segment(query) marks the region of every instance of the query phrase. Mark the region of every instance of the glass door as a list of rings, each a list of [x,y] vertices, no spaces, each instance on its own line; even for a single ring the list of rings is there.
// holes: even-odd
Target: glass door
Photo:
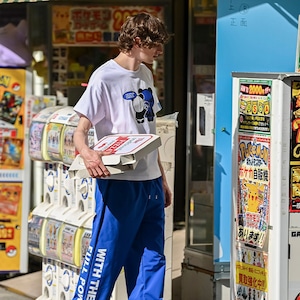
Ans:
[[[213,271],[213,245],[214,233],[213,229],[214,217],[214,176],[213,172],[214,168],[214,115],[215,105],[214,101],[215,83],[215,47],[216,35],[215,31],[216,27],[216,0],[207,1],[191,0],[189,10],[189,62],[188,94],[187,139],[187,174],[186,191],[187,207],[186,211],[187,229],[186,238],[185,261],[191,262],[199,268],[207,269]]]

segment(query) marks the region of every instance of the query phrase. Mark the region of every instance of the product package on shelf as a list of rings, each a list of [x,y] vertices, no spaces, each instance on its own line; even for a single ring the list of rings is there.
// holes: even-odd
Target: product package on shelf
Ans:
[[[46,237],[45,235],[46,229],[47,219],[52,211],[56,207],[60,204],[59,194],[60,174],[58,164],[46,163],[44,165],[44,190],[43,201],[36,206],[32,211],[28,223],[28,249],[30,253],[35,255],[44,256],[45,254],[45,244],[44,242]]]
[[[59,260],[77,268],[81,268],[83,258],[87,250],[87,246],[89,245],[91,234],[93,215],[87,214],[82,214],[78,219],[78,215],[72,213],[66,219],[61,228],[61,247],[59,247]]]
[[[62,244],[62,236],[64,225],[63,225],[67,214],[71,208],[64,205],[58,205],[52,209],[49,215],[45,221],[45,230],[44,239],[42,242],[43,247],[42,248],[42,252],[47,258],[51,258],[55,260],[59,260]]]
[[[66,215],[71,208],[68,204],[67,198],[61,197],[62,190],[61,189],[61,167],[59,163],[45,163],[44,176],[44,200],[53,204],[50,211],[45,220],[44,231],[44,239],[41,240],[41,248],[43,255],[49,258],[55,259],[59,259],[59,249],[60,245],[62,224],[64,220]]]
[[[95,189],[92,183],[85,185],[86,189],[83,194],[79,198],[77,187],[75,188],[75,184],[76,180],[69,178],[66,166],[60,164],[62,182],[61,183],[61,191],[60,195],[63,203],[67,203],[66,206],[71,207],[64,216],[63,222],[60,228],[60,239],[58,242],[58,259],[63,262],[73,266],[80,267],[81,263],[81,238],[85,231],[84,226],[85,223],[94,216],[95,206],[90,202],[94,201],[94,197]],[[89,181],[93,178],[88,178]]]
[[[47,136],[45,133],[45,125],[49,122],[50,118],[54,112],[61,108],[60,106],[51,106],[42,110],[33,117],[29,130],[29,155],[32,160],[45,161],[50,161],[50,159],[47,150]]]
[[[17,128],[11,124],[5,121],[1,120],[0,121],[0,163],[2,165],[5,160],[5,146],[9,140],[13,140],[17,135]]]
[[[63,131],[63,135],[64,145],[62,151],[62,162],[66,165],[70,166],[73,162],[75,159],[77,154],[76,149],[74,143],[74,138],[73,140],[74,132],[75,130],[77,125],[73,125],[68,122],[64,127]],[[88,133],[88,143],[91,148],[94,144],[95,142],[94,135],[94,130],[95,129],[91,128]]]
[[[45,222],[44,224],[45,219],[47,216],[47,214],[44,214],[46,216],[43,216],[43,210],[40,210],[41,213],[35,214],[35,211],[30,217],[28,223],[28,252],[34,255],[43,256],[42,249],[42,244],[41,244],[44,239],[45,238],[43,234],[44,232],[44,228]]]
[[[46,126],[45,130],[46,134],[47,145],[46,145],[49,157],[51,161],[63,162],[64,149],[69,149],[65,147],[64,133],[65,127],[69,119],[77,115],[72,106],[66,106],[59,109],[51,115],[50,119]],[[69,147],[73,145],[68,145]]]
[[[93,223],[94,217],[91,217],[83,224],[82,229],[82,234],[77,237],[80,239],[80,251],[76,257],[76,258],[79,263],[81,267],[82,266],[86,254],[90,245],[91,238],[92,234]]]
[[[81,266],[81,247],[82,237],[85,231],[84,227],[87,222],[94,217],[94,211],[89,210],[86,208],[79,202],[77,207],[72,208],[65,214],[63,222],[60,229],[61,230],[58,251],[58,256],[59,260],[74,266],[79,267]]]
[[[159,136],[152,134],[116,134],[104,137],[97,142],[93,148],[98,151],[110,151],[111,155],[106,155],[102,157],[103,162],[111,174],[118,174],[135,169],[137,162],[143,157],[157,148],[162,144]],[[70,177],[84,178],[90,176],[80,155],[77,155],[69,170]]]

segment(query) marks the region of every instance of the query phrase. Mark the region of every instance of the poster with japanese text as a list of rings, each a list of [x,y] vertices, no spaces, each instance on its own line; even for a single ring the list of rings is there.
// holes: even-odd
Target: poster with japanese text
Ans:
[[[239,245],[236,249],[235,276],[235,300],[268,300],[268,257],[266,253],[262,251]]]
[[[22,69],[14,69],[0,68],[0,170],[7,169],[23,169],[24,165],[24,148],[25,128],[24,124],[25,118],[25,102],[26,80],[26,70]],[[0,180],[2,180],[3,176],[8,177],[0,171]]]
[[[81,45],[86,45],[90,46],[94,44],[98,46],[111,44],[115,46],[118,39],[120,29],[127,17],[142,12],[147,12],[163,19],[163,8],[159,6],[80,6],[54,5],[52,9],[52,41],[53,45],[69,45],[76,44],[76,46]]]
[[[59,91],[66,99],[75,91],[74,87],[85,87],[93,71],[101,64],[119,54],[117,43],[121,27],[128,17],[143,12],[149,13],[164,20],[164,6],[143,5],[133,6],[113,6],[91,4],[87,5],[53,5],[51,10],[52,32],[52,91]],[[155,63],[151,68],[157,93],[163,108],[165,99],[165,88],[164,55],[157,58]]]
[[[290,159],[290,202],[289,204],[290,212],[300,212],[300,81],[292,81],[291,98],[291,136]]]
[[[270,134],[270,117],[271,95],[271,80],[264,80],[240,79],[239,92],[239,121],[238,128],[240,132],[243,131],[247,132],[256,133]]]
[[[0,68],[0,262],[0,272],[26,272],[28,263],[27,250],[27,219],[29,210],[30,174],[31,174],[28,156],[26,156],[28,143],[26,139],[27,125],[27,109],[25,97],[27,93],[31,93],[32,86],[31,73],[25,69],[7,68]]]
[[[262,248],[263,247],[267,231],[269,221],[269,217],[270,175],[270,139],[266,137],[246,135],[239,135],[238,140],[238,186],[237,209],[237,240],[241,242]]]
[[[22,183],[16,182],[1,182],[0,185],[0,253],[1,266],[0,264],[0,271],[15,271],[19,270],[20,266],[21,248],[22,248],[21,241],[21,231],[27,228],[23,229],[21,225],[22,223]]]

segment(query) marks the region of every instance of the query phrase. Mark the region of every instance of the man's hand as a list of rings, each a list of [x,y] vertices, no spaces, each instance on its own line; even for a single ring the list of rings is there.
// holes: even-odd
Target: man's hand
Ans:
[[[110,173],[106,167],[103,163],[102,158],[105,155],[109,155],[112,153],[109,151],[96,151],[92,149],[88,148],[85,148],[80,154],[84,161],[84,163],[91,177],[96,178],[104,178],[111,175],[110,174]]]
[[[74,133],[74,143],[77,150],[82,158],[87,169],[91,177],[96,178],[103,178],[111,175],[110,173],[103,163],[102,158],[105,154],[106,156],[112,153],[109,151],[96,151],[90,148],[88,144],[88,140],[87,138],[89,130],[92,126],[92,124],[86,116],[81,116],[76,129]]]
[[[163,181],[163,185],[164,197],[165,207],[167,207],[171,205],[172,201],[172,193],[166,181]]]

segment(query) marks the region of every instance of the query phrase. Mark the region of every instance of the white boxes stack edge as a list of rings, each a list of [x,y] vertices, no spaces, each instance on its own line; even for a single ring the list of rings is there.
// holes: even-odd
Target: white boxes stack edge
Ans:
[[[160,136],[162,145],[159,149],[160,158],[163,166],[168,183],[168,184],[174,196],[174,188],[175,166],[175,146],[176,138],[177,118],[178,113],[172,114],[157,118],[157,129],[156,134]],[[174,204],[172,200],[172,204],[165,210],[165,245],[166,267],[165,287],[164,292],[164,300],[172,300],[172,261],[173,253],[172,255],[173,247],[173,212]]]

